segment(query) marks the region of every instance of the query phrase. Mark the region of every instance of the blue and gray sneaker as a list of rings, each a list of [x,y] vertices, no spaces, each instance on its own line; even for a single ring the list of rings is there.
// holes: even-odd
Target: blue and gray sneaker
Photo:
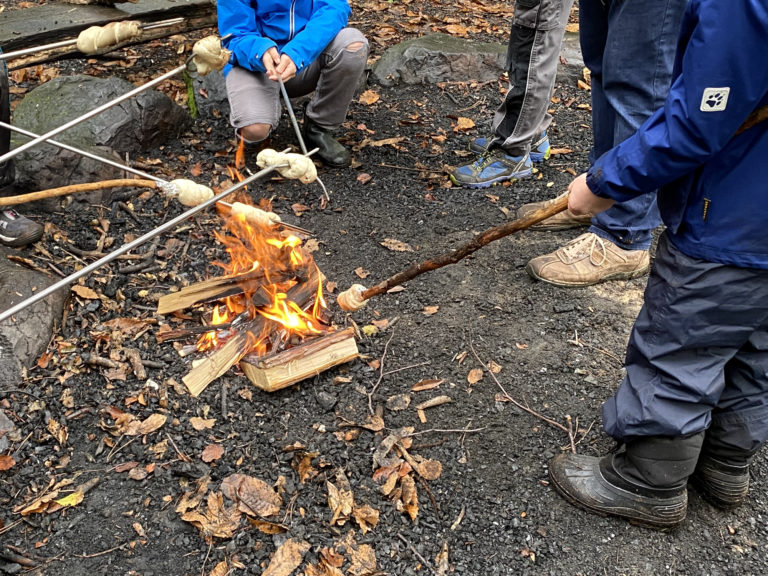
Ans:
[[[484,152],[474,163],[458,167],[450,174],[450,178],[455,185],[470,188],[484,188],[507,181],[513,182],[519,179],[530,177],[533,173],[531,160],[528,155],[515,157],[507,155],[500,149],[494,149]]]
[[[532,162],[539,163],[550,158],[551,149],[550,142],[546,131],[543,131],[538,140],[534,141],[531,145],[530,157]],[[472,152],[479,154],[484,153],[488,144],[493,139],[480,137],[470,141],[469,148]]]

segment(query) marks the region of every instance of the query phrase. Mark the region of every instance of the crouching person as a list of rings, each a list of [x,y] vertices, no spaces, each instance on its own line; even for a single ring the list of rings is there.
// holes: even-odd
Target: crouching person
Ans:
[[[218,0],[218,26],[225,45],[232,53],[231,63],[224,70],[231,111],[231,122],[241,138],[248,142],[265,140],[278,123],[281,111],[281,95],[279,80],[283,80],[288,95],[293,98],[315,92],[304,112],[303,138],[308,150],[319,148],[316,156],[328,166],[345,167],[351,164],[351,153],[333,137],[332,131],[341,125],[365,68],[368,54],[368,42],[359,30],[345,27],[351,10],[346,0],[296,0],[292,1]]]
[[[686,10],[678,46],[674,80],[666,102],[634,135],[608,152],[570,185],[569,209],[576,214],[593,214],[658,187],[658,206],[667,229],[661,237],[642,307],[632,331],[626,355],[626,375],[617,392],[603,405],[603,424],[607,433],[621,443],[619,451],[601,458],[562,453],[550,462],[549,472],[554,488],[569,501],[595,513],[615,515],[662,530],[677,526],[686,518],[687,486],[694,485],[707,500],[724,509],[744,504],[748,494],[750,460],[768,438],[768,190],[768,120],[768,85],[768,67],[753,65],[751,54],[768,53],[768,11],[763,0],[691,0]]]

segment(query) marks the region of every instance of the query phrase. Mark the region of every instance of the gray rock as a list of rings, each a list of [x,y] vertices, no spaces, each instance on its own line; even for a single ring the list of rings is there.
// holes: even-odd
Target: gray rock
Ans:
[[[473,80],[483,82],[493,80],[505,71],[506,46],[494,43],[476,43],[439,33],[407,40],[386,50],[372,72],[374,79],[384,87],[399,83],[410,84],[435,83],[444,81]]]
[[[496,78],[506,71],[506,46],[498,43],[479,43],[438,33],[407,40],[388,49],[373,69],[373,78],[382,86],[391,86],[398,83],[411,84],[435,83],[446,81],[473,81],[486,82]],[[582,74],[583,62],[577,33],[566,33],[562,44],[558,77],[559,81],[576,81]]]
[[[190,120],[186,111],[160,92],[148,90],[120,103],[89,119],[55,136],[55,140],[107,157],[143,151],[163,144],[180,133]],[[134,89],[131,83],[115,77],[105,78],[78,75],[55,78],[31,91],[19,104],[14,112],[14,124],[37,134],[44,134]],[[40,144],[18,155],[16,164],[17,180],[21,186],[38,190],[75,183],[121,177],[118,170],[49,145]],[[16,148],[30,139],[14,133],[11,145]]]
[[[326,411],[330,411],[336,404],[338,400],[336,396],[324,391],[322,391],[317,394],[317,400],[321,407]]]
[[[217,112],[221,118],[228,118],[230,110],[226,89],[225,79],[221,71],[214,71],[204,76],[199,76],[194,79],[195,98],[198,112],[201,117],[216,117]]]
[[[16,429],[14,424],[5,414],[1,409],[0,412],[0,454],[7,450],[9,446],[9,441],[8,436],[12,434]]]
[[[62,317],[64,303],[68,294],[67,290],[60,290],[20,312],[10,319],[0,322],[0,388],[19,388],[23,369],[32,365],[45,350],[51,337],[55,322]],[[7,259],[10,249],[0,248],[0,309],[5,310],[54,283],[48,276],[16,265]]]

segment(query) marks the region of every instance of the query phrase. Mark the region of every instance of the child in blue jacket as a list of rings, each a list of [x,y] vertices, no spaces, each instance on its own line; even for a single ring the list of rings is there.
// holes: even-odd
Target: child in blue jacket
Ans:
[[[551,461],[549,471],[554,488],[571,502],[596,513],[618,515],[662,530],[679,525],[686,516],[688,480],[712,503],[725,509],[743,504],[749,491],[749,461],[768,438],[768,195],[768,121],[759,121],[768,116],[768,66],[755,65],[754,54],[768,54],[768,4],[763,0],[689,0],[678,44],[674,80],[664,106],[643,124],[637,133],[606,153],[570,185],[569,208],[574,214],[593,214],[658,187],[658,205],[667,228],[660,239],[643,306],[632,331],[626,355],[626,375],[616,394],[603,405],[604,430],[623,445],[618,452],[604,457],[561,454]]]
[[[240,137],[249,142],[263,141],[276,126],[280,118],[281,106],[279,80],[283,81],[289,97],[296,97],[315,92],[305,111],[303,136],[307,149],[320,148],[316,156],[329,166],[344,167],[351,164],[350,152],[330,134],[345,120],[349,104],[365,69],[369,43],[360,31],[346,26],[350,11],[347,0],[257,0],[219,0],[217,9],[219,31],[227,48],[232,51],[231,63],[224,70],[231,111],[231,122]]]

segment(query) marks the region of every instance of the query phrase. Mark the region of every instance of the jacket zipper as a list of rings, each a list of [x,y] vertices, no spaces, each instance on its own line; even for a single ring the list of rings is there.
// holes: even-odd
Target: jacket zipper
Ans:
[[[292,0],[291,5],[289,16],[289,39],[293,39],[295,32],[295,8],[296,0]]]

